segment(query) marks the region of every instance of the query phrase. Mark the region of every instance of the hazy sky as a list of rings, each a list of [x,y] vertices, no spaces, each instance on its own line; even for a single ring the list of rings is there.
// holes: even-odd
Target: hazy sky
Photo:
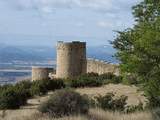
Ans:
[[[66,41],[71,40],[76,40],[87,41],[89,45],[98,45],[107,44],[109,40],[113,40],[115,36],[114,30],[123,30],[128,27],[130,27],[134,24],[134,20],[131,12],[131,7],[142,0],[0,0],[0,43],[12,44],[17,45],[54,45],[58,40],[62,40]]]

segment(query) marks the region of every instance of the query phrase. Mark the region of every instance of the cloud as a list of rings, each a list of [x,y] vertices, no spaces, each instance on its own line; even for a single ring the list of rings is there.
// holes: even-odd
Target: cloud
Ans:
[[[53,12],[55,9],[60,8],[66,8],[68,9],[76,7],[91,9],[96,11],[105,12],[111,12],[120,10],[124,10],[129,9],[132,5],[137,3],[141,1],[142,0],[3,0],[3,2],[5,2],[9,5],[19,10],[23,10],[30,9],[39,10],[44,12],[49,13]]]
[[[125,25],[123,21],[125,20],[120,19],[122,20],[118,20],[106,21],[98,21],[97,24],[98,27],[108,29],[112,29],[113,30],[122,28],[122,29],[126,27],[127,26],[131,26],[131,24],[132,23],[128,22],[129,23],[125,22]]]
[[[96,24],[100,27],[105,28],[112,28],[113,26],[112,22],[106,21],[100,21]]]

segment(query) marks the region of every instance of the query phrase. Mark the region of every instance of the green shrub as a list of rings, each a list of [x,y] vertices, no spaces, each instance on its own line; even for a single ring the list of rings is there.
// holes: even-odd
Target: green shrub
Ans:
[[[27,99],[31,97],[30,90],[31,85],[32,85],[30,81],[21,81],[14,85],[9,85],[11,84],[1,86],[0,89],[0,109],[16,109],[23,105],[25,105],[27,101]]]
[[[125,109],[125,107],[127,103],[126,101],[128,98],[129,97],[123,95],[118,98],[114,100],[113,101],[113,106],[114,104],[113,110],[116,111],[124,111]]]
[[[95,97],[97,104],[97,106],[105,110],[106,109],[107,109],[111,110],[113,106],[112,107],[114,94],[113,93],[109,93],[104,96],[102,96],[100,95]]]
[[[99,75],[100,78],[103,79],[111,79],[115,77],[116,76],[112,73],[107,73]]]
[[[82,76],[93,77],[99,77],[99,74],[98,73],[90,72],[92,73],[87,73]]]
[[[160,96],[151,96],[151,93],[150,96],[147,96],[148,101],[149,101],[147,105],[147,107],[152,108],[156,108],[160,106]]]
[[[88,97],[89,103],[90,108],[97,108],[98,106],[97,101],[94,99],[96,98]]]
[[[112,78],[111,83],[116,84],[122,83],[122,76],[116,76]]]
[[[4,84],[6,85],[2,85],[0,88],[0,91],[7,89],[10,87],[14,87],[13,86],[12,84]]]
[[[98,97],[95,97],[96,102],[97,106],[105,110],[120,111],[124,111],[125,110],[125,106],[127,103],[126,104],[127,96],[121,96],[118,98],[113,98],[116,96],[112,93],[108,93],[104,96],[99,95]]]
[[[68,89],[64,90],[61,90],[57,91],[51,96],[49,100],[41,105],[40,106],[38,109],[40,112],[49,114],[50,115],[53,117],[59,117],[73,115],[77,114],[84,113],[84,114],[88,112],[89,106],[88,100],[87,98],[82,96],[78,93],[75,92],[71,90],[67,90]]]
[[[23,97],[28,98],[33,97],[31,94],[30,90],[32,85],[32,82],[28,80],[24,81],[22,81],[17,83],[15,86],[16,89],[19,90],[20,90],[25,93],[25,96]]]
[[[32,85],[32,82],[28,80],[26,80],[18,82],[15,86],[17,87],[21,87],[25,89],[30,89]]]
[[[66,83],[68,86],[77,88],[80,87],[97,87],[102,86],[102,85],[111,83],[115,84],[122,83],[122,78],[121,76],[117,76],[112,73],[107,73],[100,75],[99,75],[96,73],[88,73],[83,75],[82,75],[76,78],[69,80],[71,79],[65,80],[67,81]]]
[[[137,85],[138,83],[138,81],[136,75],[126,74],[123,75],[123,81],[122,79],[123,83],[123,84],[130,85]]]
[[[18,104],[19,98],[18,94],[13,90],[11,89],[6,89],[6,90],[1,91],[0,96],[0,109],[15,109],[20,107],[19,102]]]
[[[27,97],[26,97],[28,93],[27,92],[25,89],[21,89],[17,88],[14,86],[10,87],[9,87],[1,91],[0,96],[0,109],[16,109],[20,107],[21,105],[25,105],[27,100]]]
[[[98,87],[103,85],[103,81],[97,77],[89,77],[85,75],[81,75],[83,76],[80,76],[76,79],[70,80],[70,86],[73,87],[77,88],[80,87]]]
[[[104,84],[109,84],[110,83],[117,84],[122,83],[122,76],[117,76],[112,73],[107,73],[100,75],[99,78],[102,79]]]
[[[28,99],[36,95],[43,95],[47,93],[50,90],[61,89],[59,88],[65,87],[65,86],[62,80],[55,79],[57,80],[43,80],[31,82],[32,81],[23,81],[19,82],[14,85],[6,85],[0,86],[0,109],[16,109],[23,105],[25,105],[27,100]]]
[[[139,111],[143,111],[144,110],[143,103],[141,101],[138,105],[134,105],[126,106],[125,111],[125,113],[131,113]]]
[[[46,80],[36,80],[38,81],[33,81],[32,85],[30,89],[30,92],[32,96],[37,95],[39,96],[44,95],[46,94],[48,90],[47,89],[46,84]]]
[[[56,79],[52,80],[41,80],[33,81],[32,85],[30,89],[31,93],[32,96],[37,95],[43,95],[47,93],[48,91],[52,90],[53,91],[57,89],[60,89],[65,87],[65,85],[63,81],[64,80],[59,79]]]
[[[159,83],[160,79],[160,71],[159,74],[156,74],[158,75],[154,77],[156,77],[154,80],[154,78],[153,78],[148,81],[147,82],[146,84],[145,82],[144,92],[145,90],[145,96],[147,97],[148,101],[149,101],[147,106],[151,108],[155,108],[160,107],[160,86],[159,85],[160,81]],[[157,79],[156,78],[158,78],[159,75],[159,79]]]
[[[61,79],[55,79],[51,80],[47,80],[48,83],[45,83],[48,90],[52,90],[53,91],[57,89],[65,88],[65,84],[63,80]]]
[[[30,92],[31,91],[27,89],[23,89],[22,87],[17,88],[19,87],[14,87],[15,92],[16,92],[19,97],[19,104],[21,105],[25,105],[27,101],[27,99],[31,98],[32,97]]]

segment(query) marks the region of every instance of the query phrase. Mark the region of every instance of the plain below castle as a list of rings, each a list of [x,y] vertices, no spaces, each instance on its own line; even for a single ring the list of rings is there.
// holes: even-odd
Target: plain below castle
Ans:
[[[65,42],[61,41],[57,43],[57,66],[55,71],[54,68],[35,67],[32,67],[32,80],[42,80],[50,78],[49,77],[54,78],[52,77],[61,78],[71,78],[87,73],[96,73],[101,74],[108,73],[112,73],[116,75],[119,75],[119,70],[118,65],[112,64],[110,64],[106,62],[94,59],[87,59],[86,52],[86,42],[72,41],[74,42]]]

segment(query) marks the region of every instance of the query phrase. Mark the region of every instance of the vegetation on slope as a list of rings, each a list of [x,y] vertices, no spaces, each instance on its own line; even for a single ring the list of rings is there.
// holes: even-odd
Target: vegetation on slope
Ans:
[[[73,115],[84,114],[88,113],[89,107],[89,101],[87,97],[83,96],[78,93],[74,91],[69,89],[64,89],[66,90],[60,90],[55,92],[49,99],[49,100],[41,104],[39,108],[39,111],[43,113],[47,113],[49,115],[53,117],[60,117]]]
[[[32,82],[28,81],[23,81],[18,83],[14,85],[8,85],[0,86],[0,109],[17,109],[26,104],[26,102],[28,99],[37,95],[45,95],[48,91],[57,89],[61,89],[61,88],[65,87],[63,81],[59,80],[39,80],[41,81],[36,81]]]
[[[143,88],[148,98],[149,102],[149,107],[156,107],[160,106],[160,89],[159,85],[160,81],[160,29],[160,0],[145,0],[138,5],[133,7],[133,13],[137,22],[135,26],[122,32],[118,32],[119,34],[113,43],[114,47],[118,50],[117,57],[121,62],[120,66],[122,73],[123,77],[118,77],[111,74],[102,75],[100,76],[96,74],[87,74],[71,80],[68,80],[67,86],[76,88],[79,87],[90,87],[101,86],[108,83],[119,83],[125,81],[126,83],[143,85]],[[122,96],[119,98],[114,98],[114,93],[107,94],[104,96],[97,96],[94,100],[86,99],[81,95],[73,91],[66,91],[62,90],[64,91],[57,92],[46,102],[41,105],[39,109],[41,113],[49,113],[53,117],[62,117],[66,115],[71,115],[84,113],[84,110],[87,114],[90,105],[95,105],[91,107],[98,107],[104,110],[119,111],[120,116],[120,118],[124,119],[123,117],[128,115],[120,114],[120,113],[125,112],[132,112],[139,111],[143,110],[143,103],[136,106],[131,106],[127,107],[126,104],[127,96]],[[0,109],[14,109],[18,108],[22,105],[26,104],[27,99],[36,95],[44,95],[50,90],[60,89],[66,86],[63,81],[47,80],[43,81],[36,81],[32,83],[26,82],[19,83],[15,85],[1,86],[0,89]],[[99,115],[97,111],[95,113],[92,110],[84,119],[105,119],[109,116]],[[159,111],[157,111],[150,113],[149,117],[145,118],[145,119],[152,120],[159,119]],[[127,118],[130,119],[144,119],[142,116],[138,118]],[[117,119],[117,115],[111,118]]]
[[[136,90],[139,89],[136,87],[119,84],[116,85],[112,84],[108,84],[110,85],[105,85],[100,87],[96,87],[80,88],[75,89],[83,98],[84,94],[86,99],[87,95],[89,100],[90,106],[90,108],[97,107],[101,108],[100,104],[104,103],[106,103],[102,105],[109,106],[110,106],[110,103],[116,107],[118,108],[120,108],[116,106],[120,104],[122,105],[122,106],[126,104],[121,104],[122,103],[121,102],[114,102],[118,100],[120,100],[123,103],[126,103],[127,101],[127,107],[126,105],[127,110],[127,111],[118,110],[121,112],[117,112],[122,116],[119,117],[126,116],[128,115],[125,115],[129,109],[128,108],[129,105],[131,109],[132,108],[129,112],[139,111],[139,109],[133,107],[135,106],[139,106],[139,100],[143,102],[145,101],[145,99],[142,95],[142,92]],[[22,119],[22,116],[29,116],[25,119],[47,119],[47,120],[52,119],[57,119],[50,116],[46,115],[37,114],[37,112],[36,108],[44,102],[47,103],[48,99],[53,99],[51,98],[53,97],[50,98],[50,94],[53,93],[57,93],[56,91],[54,92],[49,92],[49,94],[44,96],[37,96],[28,100],[27,103],[28,103],[27,106],[22,106],[20,109],[16,110],[1,110],[0,113],[0,118],[1,120],[1,115],[3,116],[2,120],[9,120],[9,118],[13,120],[16,119],[14,120]],[[73,96],[71,97],[70,96],[70,92],[68,93],[69,92],[65,89],[66,90],[61,90],[67,92],[65,95],[65,97],[56,97],[56,99],[62,98],[59,101],[58,99],[59,106],[60,106],[66,103],[67,102],[68,98],[73,98],[74,97],[74,99],[70,99],[68,103],[65,105],[69,105],[71,104],[75,105],[73,101],[77,99]],[[77,118],[77,115],[75,115],[74,119],[88,119],[89,118],[84,116],[86,115],[80,115],[80,113],[79,113]],[[102,102],[95,103],[93,102],[96,102],[91,99],[97,97],[95,96],[102,98]],[[128,100],[126,101],[122,99],[119,99],[121,95],[125,95],[128,96]],[[110,113],[112,114],[112,109],[109,108],[111,107],[107,107],[106,109],[105,107],[105,111],[111,111]],[[110,100],[110,98],[111,92],[116,96],[112,97],[112,95]],[[58,109],[63,109],[63,107],[56,107]],[[63,117],[59,119],[66,119],[68,118],[61,116]],[[109,92],[109,97],[105,97],[106,95],[108,96],[107,92],[108,94]],[[66,96],[66,94],[69,94],[69,96]],[[64,99],[66,102],[62,102]],[[72,116],[71,118],[69,117],[68,119],[72,119]],[[125,111],[125,114],[121,114],[124,113]],[[87,117],[89,115],[88,113]]]
[[[45,114],[37,113],[34,114],[28,117],[22,116],[24,117],[17,117],[20,115],[15,115],[14,119],[13,117],[4,118],[3,120],[159,120],[160,118],[159,114],[160,110],[158,109],[149,111],[137,112],[129,114],[125,114],[118,112],[102,111],[104,110],[98,109],[90,109],[88,115],[82,115],[72,116],[68,116],[60,118],[52,118]]]
[[[135,16],[136,24],[134,27],[121,32],[118,32],[118,36],[117,37],[113,43],[114,46],[118,51],[117,55],[116,53],[117,58],[121,61],[121,65],[120,65],[123,76],[130,75],[130,76],[134,76],[137,80],[138,84],[144,85],[143,86],[143,87],[149,100],[150,100],[150,106],[155,107],[160,106],[160,89],[159,85],[160,81],[160,32],[160,1],[158,0],[144,0],[144,1],[133,7],[133,15]]]

